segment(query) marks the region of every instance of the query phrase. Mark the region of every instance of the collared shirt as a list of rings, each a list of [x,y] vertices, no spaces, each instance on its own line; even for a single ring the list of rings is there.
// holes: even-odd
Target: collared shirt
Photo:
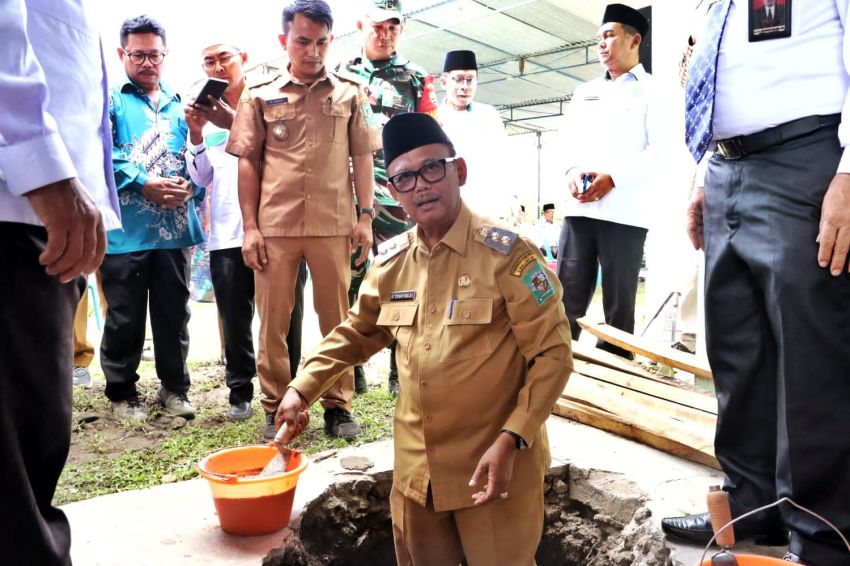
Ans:
[[[793,2],[789,21],[792,27],[792,36],[752,42],[748,41],[748,5],[733,0],[723,33],[718,58],[713,130],[715,140],[750,134],[805,116],[842,113],[842,124],[839,129],[840,144],[845,147],[850,141],[850,105],[847,100],[850,83],[850,40],[846,23],[849,0],[810,0]],[[838,171],[850,173],[850,154],[845,150]]]
[[[82,0],[9,0],[0,10],[0,35],[5,53],[0,59],[0,221],[42,225],[30,206],[25,193],[54,182],[77,177],[100,210],[107,231],[121,226],[116,192],[108,186],[105,175],[108,156],[104,153],[105,77],[98,33],[86,13],[86,2]]]
[[[179,95],[173,92],[164,84],[160,82],[160,95],[156,108],[144,91],[128,79],[110,91],[110,116],[113,138],[113,167],[118,190],[124,229],[108,232],[108,255],[156,249],[171,249],[188,247],[202,242],[204,238],[194,201],[203,198],[203,189],[196,189],[193,198],[174,209],[166,209],[144,197],[140,191],[150,177],[176,177],[189,178],[183,153],[188,131]]]
[[[424,93],[424,83],[428,73],[423,69],[395,52],[389,60],[370,60],[362,54],[343,65],[337,66],[337,71],[363,85],[379,130],[396,114],[416,111]],[[374,153],[375,199],[377,203],[392,206],[400,206],[387,189],[387,178],[382,149]]]
[[[563,390],[572,368],[570,331],[561,302],[562,290],[556,276],[545,266],[537,248],[530,242],[475,215],[463,204],[459,216],[440,242],[428,249],[416,228],[386,242],[382,249],[397,251],[378,255],[377,264],[368,271],[357,302],[344,322],[324,338],[291,385],[311,403],[347,368],[368,358],[396,338],[400,388],[394,419],[395,458],[394,485],[407,497],[424,506],[430,484],[436,511],[470,507],[475,489],[467,485],[480,459],[503,429],[518,433],[530,448],[515,455],[511,493],[539,487],[550,460],[544,422]]]
[[[488,217],[505,219],[509,218],[511,207],[511,191],[515,189],[511,178],[514,169],[507,150],[507,135],[498,112],[491,106],[477,101],[468,105],[466,109],[459,111],[452,109],[446,101],[438,107],[437,118],[454,146],[458,156],[463,157],[469,166],[466,183],[461,188],[461,194],[464,201],[473,211]]]
[[[376,134],[367,122],[371,113],[365,93],[355,83],[329,73],[309,85],[299,82],[285,72],[244,91],[227,145],[228,153],[262,163],[258,225],[264,237],[338,236],[350,234],[354,226],[354,198],[348,158],[369,154],[380,145]]]
[[[551,248],[558,249],[561,229],[561,222],[548,222],[545,218],[541,218],[534,224],[533,236],[533,240],[538,246],[544,250],[544,254],[548,261],[555,259]]]
[[[576,90],[568,108],[566,125],[561,129],[564,133],[564,158],[571,168],[575,167],[582,171],[599,171],[612,176],[615,186],[605,197],[596,202],[580,203],[566,189],[565,216],[581,216],[645,228],[649,227],[654,182],[653,171],[656,167],[654,151],[658,143],[657,120],[653,99],[653,84],[651,76],[639,64],[613,81],[607,75],[580,85]]]
[[[185,156],[190,177],[196,185],[206,187],[206,196],[210,209],[210,222],[209,235],[206,247],[209,251],[241,247],[243,239],[243,230],[241,212],[238,197],[238,158],[225,152],[229,131],[218,127],[208,122],[203,129],[203,142],[187,149]]]

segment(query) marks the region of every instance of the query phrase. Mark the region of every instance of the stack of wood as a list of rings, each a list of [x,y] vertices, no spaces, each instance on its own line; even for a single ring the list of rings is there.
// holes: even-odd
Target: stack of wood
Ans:
[[[573,342],[574,371],[560,399],[553,410],[555,414],[640,442],[677,456],[716,468],[720,468],[714,454],[713,445],[717,414],[717,403],[713,394],[673,379],[654,375],[635,363],[595,348],[587,348]],[[585,330],[611,343],[663,364],[692,373],[700,377],[711,379],[710,369],[694,355],[672,349],[664,350],[647,341],[600,323],[583,320],[578,321]]]

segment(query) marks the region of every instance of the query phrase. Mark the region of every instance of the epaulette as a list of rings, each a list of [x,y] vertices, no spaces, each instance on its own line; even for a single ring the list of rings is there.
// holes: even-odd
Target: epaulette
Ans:
[[[384,264],[389,260],[408,248],[413,242],[415,237],[412,229],[390,239],[378,245],[378,253],[375,258],[376,263],[380,265]]]
[[[514,244],[518,239],[520,235],[505,229],[487,224],[481,224],[475,231],[474,240],[505,255],[509,253]]]
[[[339,79],[353,83],[362,86],[368,85],[368,79],[362,76],[352,72],[344,68],[338,68],[330,72]]]

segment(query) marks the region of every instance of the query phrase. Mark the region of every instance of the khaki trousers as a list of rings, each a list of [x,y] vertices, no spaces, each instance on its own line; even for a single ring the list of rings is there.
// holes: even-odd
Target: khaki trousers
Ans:
[[[434,511],[430,490],[426,508],[407,498],[393,486],[390,496],[390,502],[396,558],[399,566],[458,566],[464,557],[469,566],[527,566],[535,564],[534,557],[542,536],[544,519],[543,488],[542,483],[539,488],[477,507],[472,507],[442,512]]]
[[[91,363],[94,357],[94,348],[87,338],[88,300],[88,290],[86,289],[82,294],[81,299],[77,307],[74,320],[73,335],[74,360],[73,365],[76,367],[88,367]],[[106,304],[102,289],[99,270],[95,274],[97,285],[97,289],[100,299],[101,306],[105,318]]]
[[[311,275],[314,303],[322,336],[326,335],[345,319],[348,308],[347,291],[351,276],[350,267],[350,238],[346,236],[326,237],[267,237],[265,241],[268,263],[263,270],[255,272],[255,287],[257,311],[260,321],[259,344],[257,363],[258,378],[263,396],[261,402],[266,413],[275,412],[291,380],[291,372],[286,341],[294,300],[294,289],[301,257],[305,259]],[[354,393],[353,367],[322,396],[321,403],[326,409],[336,407],[351,411],[350,403]]]

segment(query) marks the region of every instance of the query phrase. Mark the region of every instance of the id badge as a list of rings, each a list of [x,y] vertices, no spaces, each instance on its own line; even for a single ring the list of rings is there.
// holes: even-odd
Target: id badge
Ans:
[[[753,42],[787,37],[791,36],[791,8],[792,0],[749,0],[749,41]]]

